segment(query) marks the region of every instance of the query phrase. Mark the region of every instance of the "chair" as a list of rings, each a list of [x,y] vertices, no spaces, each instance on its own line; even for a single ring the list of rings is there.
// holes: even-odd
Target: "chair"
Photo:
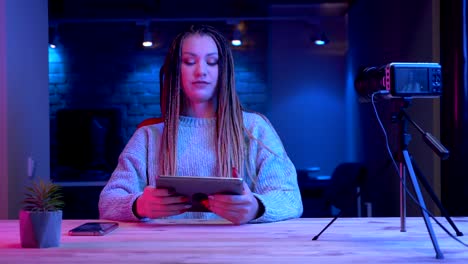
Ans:
[[[144,120],[137,125],[137,129],[141,127],[155,124],[164,122],[164,119],[161,117],[157,117],[153,118],[148,118]]]
[[[363,163],[357,162],[346,162],[338,165],[333,172],[331,177],[331,181],[328,187],[325,191],[324,195],[327,205],[331,207],[333,212],[333,208],[339,209],[339,211],[344,211],[344,216],[361,216],[361,195],[363,191],[363,186],[367,176],[367,168]],[[332,212],[332,216],[337,214]]]
[[[340,163],[335,169],[332,175],[329,187],[325,192],[325,198],[328,205],[332,208],[337,208],[338,212],[334,213],[334,217],[317,235],[312,238],[312,240],[317,240],[321,234],[327,230],[340,216],[356,216],[350,214],[354,208],[357,213],[357,216],[360,216],[360,199],[362,190],[361,189],[367,176],[367,170],[363,163],[356,162]]]

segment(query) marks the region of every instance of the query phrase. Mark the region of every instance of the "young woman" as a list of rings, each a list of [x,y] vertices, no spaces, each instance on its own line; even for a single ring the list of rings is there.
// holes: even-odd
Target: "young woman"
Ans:
[[[160,77],[162,118],[158,122],[138,128],[119,157],[118,165],[100,196],[99,207],[101,218],[122,221],[135,221],[156,218],[194,218],[205,219],[224,218],[235,224],[278,221],[301,216],[303,208],[295,168],[285,152],[280,139],[269,121],[262,114],[243,111],[235,87],[233,56],[227,41],[218,31],[208,26],[193,27],[178,35],[173,42],[161,71]],[[204,204],[211,212],[191,212],[187,197],[179,196],[166,189],[159,188],[155,184],[157,175],[191,176],[243,177],[244,181],[244,192],[240,195],[212,194]]]

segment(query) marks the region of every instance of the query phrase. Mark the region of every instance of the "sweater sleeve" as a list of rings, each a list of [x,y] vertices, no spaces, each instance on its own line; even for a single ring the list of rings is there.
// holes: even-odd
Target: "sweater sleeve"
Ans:
[[[98,206],[101,219],[121,221],[138,221],[147,220],[137,218],[133,213],[132,207],[134,202],[142,193],[144,188],[147,184],[147,167],[146,163],[147,151],[146,145],[147,137],[143,129],[139,129],[132,137],[119,157],[117,166],[106,185],[101,192]]]
[[[303,206],[300,191],[298,186],[296,169],[294,165],[287,155],[285,150],[279,137],[272,126],[267,122],[259,122],[260,129],[255,132],[258,143],[255,160],[257,174],[253,191],[254,195],[263,206],[264,210],[263,214],[257,218],[251,221],[251,223],[271,222],[300,217],[303,212]]]

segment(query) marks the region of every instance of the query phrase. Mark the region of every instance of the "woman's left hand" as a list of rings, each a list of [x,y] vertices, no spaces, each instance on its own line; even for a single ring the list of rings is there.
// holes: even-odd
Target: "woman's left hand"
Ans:
[[[253,220],[256,216],[259,209],[259,203],[244,181],[244,190],[243,194],[239,195],[213,194],[208,197],[208,203],[204,203],[210,211],[224,218],[237,225],[243,224]]]

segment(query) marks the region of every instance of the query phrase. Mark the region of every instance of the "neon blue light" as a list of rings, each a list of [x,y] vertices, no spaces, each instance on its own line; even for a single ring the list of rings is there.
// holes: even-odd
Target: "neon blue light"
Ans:
[[[232,39],[231,44],[234,46],[238,46],[242,45],[242,41],[237,39],[233,40]]]
[[[315,40],[315,42],[313,42],[317,45],[322,46],[320,45],[325,45],[326,44],[324,40],[322,40],[318,39],[320,40]]]

